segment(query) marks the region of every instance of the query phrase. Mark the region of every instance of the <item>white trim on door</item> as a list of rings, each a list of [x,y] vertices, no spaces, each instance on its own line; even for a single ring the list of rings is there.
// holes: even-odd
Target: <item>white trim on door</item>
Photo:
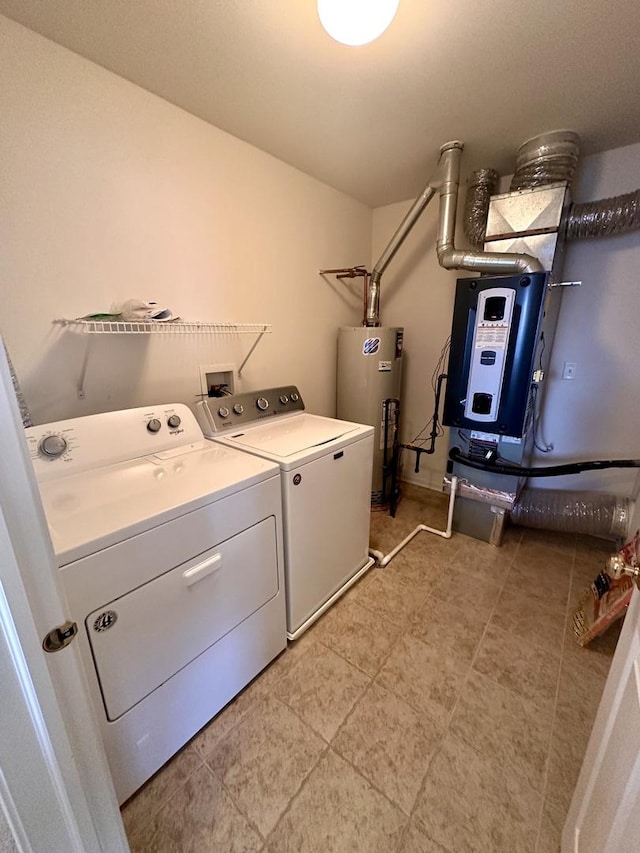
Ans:
[[[83,853],[125,853],[129,850],[75,643],[55,654],[45,654],[40,641],[49,630],[65,621],[65,604],[58,576],[58,571],[27,448],[3,346],[0,339],[0,433],[4,439],[0,462],[0,672],[3,724],[0,728],[0,798],[18,849],[26,853],[50,853],[55,850]]]

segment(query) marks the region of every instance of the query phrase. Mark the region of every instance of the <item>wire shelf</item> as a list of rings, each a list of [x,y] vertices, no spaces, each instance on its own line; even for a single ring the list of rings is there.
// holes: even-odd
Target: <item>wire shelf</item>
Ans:
[[[78,399],[85,399],[84,385],[92,340],[91,335],[145,335],[176,336],[188,334],[200,335],[205,334],[230,335],[249,334],[256,336],[238,370],[239,376],[265,333],[271,333],[271,324],[223,323],[195,323],[181,321],[169,322],[139,322],[110,320],[56,319],[53,323],[87,336],[85,343],[85,354],[77,386]]]
[[[59,319],[53,322],[74,331],[86,334],[106,334],[110,335],[147,334],[172,335],[187,334],[256,334],[260,335],[271,332],[271,324],[245,323],[208,323],[175,321],[177,322],[156,322],[152,321],[142,322],[105,320]]]

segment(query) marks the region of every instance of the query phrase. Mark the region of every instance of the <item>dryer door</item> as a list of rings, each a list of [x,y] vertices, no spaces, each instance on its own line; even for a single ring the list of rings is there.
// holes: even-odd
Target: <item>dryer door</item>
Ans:
[[[89,614],[85,623],[108,720],[115,720],[278,594],[275,518],[270,517]]]

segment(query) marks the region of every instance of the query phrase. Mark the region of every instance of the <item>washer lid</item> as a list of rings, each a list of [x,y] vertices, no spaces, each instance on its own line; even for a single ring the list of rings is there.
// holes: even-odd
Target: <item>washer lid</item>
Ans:
[[[203,447],[185,453],[167,452],[39,483],[45,512],[58,561],[62,565],[117,542],[278,474],[280,469],[274,463],[219,445],[208,443]]]
[[[248,428],[242,432],[224,436],[229,443],[240,448],[285,459],[332,442],[347,436],[354,436],[364,429],[358,424],[303,413],[295,416],[278,419]]]

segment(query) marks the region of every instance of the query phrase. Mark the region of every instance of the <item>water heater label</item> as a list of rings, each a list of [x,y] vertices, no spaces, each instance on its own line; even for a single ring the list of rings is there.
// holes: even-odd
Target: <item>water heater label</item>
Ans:
[[[377,337],[373,338],[367,338],[364,342],[362,351],[364,355],[369,355],[374,354],[379,351],[380,343],[380,338]]]
[[[392,362],[387,360],[383,361],[378,361],[378,372],[391,372],[392,368]]]

